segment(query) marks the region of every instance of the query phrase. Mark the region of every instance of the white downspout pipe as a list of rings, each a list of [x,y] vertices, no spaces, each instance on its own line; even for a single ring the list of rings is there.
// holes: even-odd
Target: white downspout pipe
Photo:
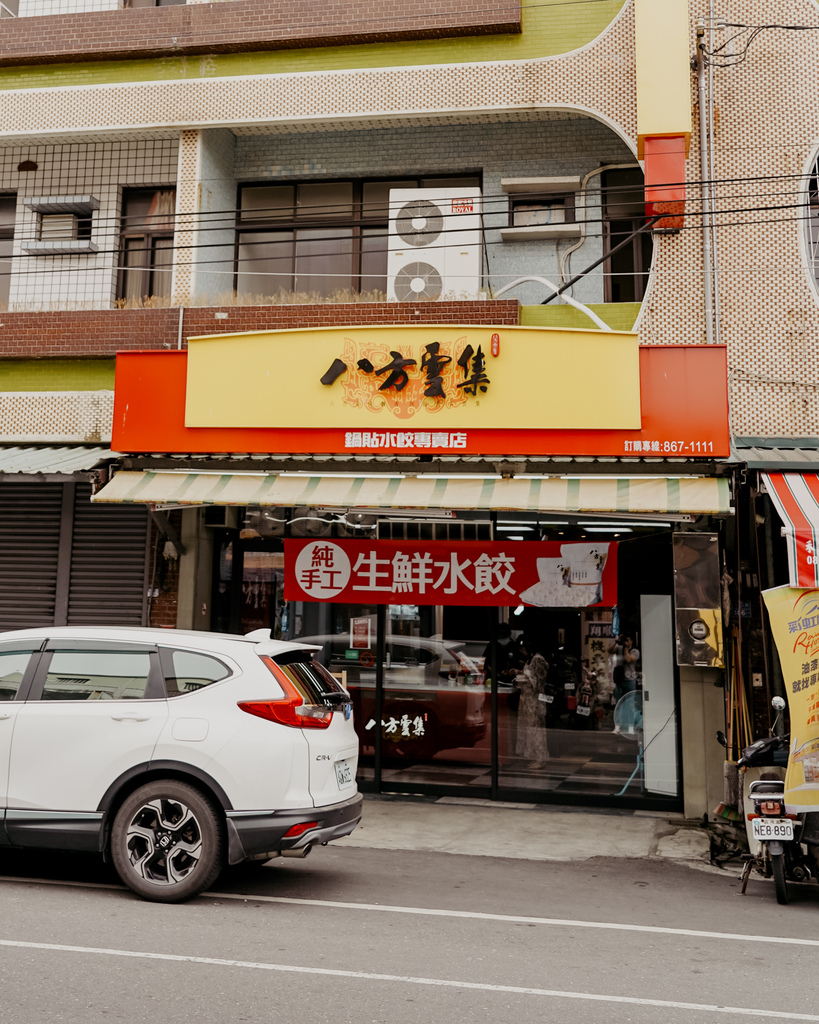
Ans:
[[[503,294],[522,283],[531,282],[541,283],[556,292],[559,287],[547,279],[539,276],[526,276],[517,279],[497,290],[493,291],[493,298],[498,298]],[[587,315],[602,331],[611,332],[612,328],[585,305],[569,296],[564,292],[561,297],[570,305]]]
[[[710,198],[710,184],[708,150],[708,120],[706,108],[706,86],[705,63],[703,52],[705,31],[704,21],[700,19],[697,23],[696,31],[697,45],[697,68],[700,159],[701,197],[703,217],[702,227],[703,249],[703,273],[706,344],[714,344],[713,301],[713,279],[711,235],[713,229],[712,220],[712,206]]]

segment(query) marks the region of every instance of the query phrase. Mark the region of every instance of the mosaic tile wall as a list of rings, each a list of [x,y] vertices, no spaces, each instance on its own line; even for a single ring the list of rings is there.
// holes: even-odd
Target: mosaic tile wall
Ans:
[[[122,187],[148,185],[173,184],[177,176],[178,144],[175,139],[137,142],[72,144],[59,146],[28,146],[0,148],[0,192],[15,192],[17,196],[13,265],[9,301],[10,309],[59,309],[107,307],[114,299],[118,253]],[[74,196],[90,195],[99,201],[99,209],[93,214],[91,242],[97,247],[97,253],[81,255],[25,255],[26,244],[39,238],[39,216],[22,204],[23,197]],[[19,171],[18,166],[31,161],[37,165],[36,171]]]
[[[125,5],[119,0],[19,0],[18,13],[19,18],[113,10]]]
[[[761,32],[737,66],[714,69],[716,214],[722,340],[728,347],[733,428],[736,435],[819,437],[819,305],[817,291],[804,251],[806,173],[819,149],[819,93],[809,85],[819,75],[819,32],[772,30]],[[704,342],[701,223],[698,184],[689,186],[690,203],[687,230],[661,244],[656,275],[642,323],[642,335],[647,342]],[[819,7],[811,0],[780,0],[776,5],[776,23],[819,27]],[[727,0],[718,7],[726,21],[753,25],[768,22],[761,5],[750,0]],[[697,122],[687,168],[690,182],[701,181]],[[707,0],[690,0],[691,23],[708,14]],[[741,38],[725,50],[729,61],[741,57]],[[716,33],[716,46],[722,44],[730,33]]]
[[[306,137],[313,153],[321,150],[318,133],[327,133],[335,146],[341,133],[364,128],[351,148],[365,147],[381,128],[469,121],[489,125],[513,120],[532,121],[544,109],[591,114],[634,144],[636,132],[633,51],[633,11],[630,3],[599,38],[589,45],[562,57],[502,62],[148,82],[77,89],[8,91],[0,95],[0,129],[7,137],[52,132],[144,131],[168,123],[229,128],[240,134],[297,147],[292,135]],[[819,436],[819,375],[815,370],[819,346],[819,301],[803,245],[804,178],[819,148],[819,94],[807,85],[819,75],[819,34],[776,28],[761,33],[737,66],[715,70],[717,210],[722,341],[728,345],[735,433],[743,435]],[[658,239],[653,282],[638,326],[644,343],[703,343],[704,333],[697,123],[688,161],[689,221],[683,233]],[[819,28],[819,7],[811,0],[778,0],[776,23]],[[760,5],[749,0],[724,0],[718,11],[728,21],[757,25],[763,18]],[[708,14],[708,0],[689,0],[692,27],[697,18]],[[186,180],[199,165],[199,155],[183,160]],[[195,212],[190,196],[179,212]],[[191,287],[179,277],[179,295]]]
[[[558,256],[574,246],[576,239],[503,242],[499,231],[509,223],[509,197],[502,191],[501,178],[524,177],[585,176],[604,165],[637,164],[627,145],[611,130],[594,119],[547,113],[525,123],[510,123],[382,128],[361,132],[344,132],[307,136],[239,136],[236,151],[236,178],[241,181],[281,181],[325,178],[481,174],[489,286],[497,289],[526,274],[558,279]],[[585,213],[588,222],[587,237],[566,266],[578,271],[603,255],[599,175],[589,181]],[[600,270],[579,284],[572,294],[582,302],[603,302],[603,278]],[[538,303],[548,292],[541,283],[518,286],[513,295],[524,303]]]

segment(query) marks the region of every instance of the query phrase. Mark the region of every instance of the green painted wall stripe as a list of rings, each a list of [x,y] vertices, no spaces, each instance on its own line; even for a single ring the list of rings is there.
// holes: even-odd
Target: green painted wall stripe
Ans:
[[[617,511],[627,511],[629,508],[629,498],[630,482],[628,478],[620,478],[617,480],[616,495],[616,499]]]
[[[33,360],[3,360],[0,364],[0,391],[6,392],[43,391],[93,391],[114,389],[115,359],[45,359]]]
[[[577,478],[567,480],[566,499],[566,507],[567,511],[581,511],[580,494],[580,489],[581,481]]]
[[[539,327],[572,328],[599,330],[596,324],[581,311],[569,305],[550,305],[521,306],[519,321],[521,326]],[[641,307],[641,303],[623,303],[599,303],[589,304],[589,309],[600,317],[613,331],[632,331]]]
[[[443,64],[454,64],[523,59],[534,59],[562,54],[586,45],[603,32],[624,5],[625,0],[602,0],[589,4],[568,4],[563,0],[538,0],[538,4],[522,9],[522,34],[494,35],[388,43],[379,43],[244,53],[57,64],[0,69],[0,89],[16,89],[207,78],[260,74],[273,74]]]

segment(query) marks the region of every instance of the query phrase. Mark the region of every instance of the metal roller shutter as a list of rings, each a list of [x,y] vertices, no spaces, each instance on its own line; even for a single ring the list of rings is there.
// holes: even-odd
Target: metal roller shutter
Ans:
[[[63,484],[21,484],[0,484],[0,630],[4,630],[49,625],[54,621],[55,601],[58,571]]]
[[[146,506],[132,505],[92,505],[90,485],[76,485],[67,620],[68,625],[105,624],[127,626],[144,626],[146,617],[148,517]]]

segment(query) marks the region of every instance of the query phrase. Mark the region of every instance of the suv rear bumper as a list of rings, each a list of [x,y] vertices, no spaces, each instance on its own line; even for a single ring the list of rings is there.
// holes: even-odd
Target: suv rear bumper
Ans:
[[[257,859],[267,854],[270,858],[285,851],[298,850],[317,844],[323,844],[350,834],[361,821],[363,798],[359,792],[342,802],[320,807],[274,811],[226,811],[229,846],[229,863],[235,864],[247,859]],[[314,822],[316,826],[296,836],[285,838],[287,832],[294,826]]]

